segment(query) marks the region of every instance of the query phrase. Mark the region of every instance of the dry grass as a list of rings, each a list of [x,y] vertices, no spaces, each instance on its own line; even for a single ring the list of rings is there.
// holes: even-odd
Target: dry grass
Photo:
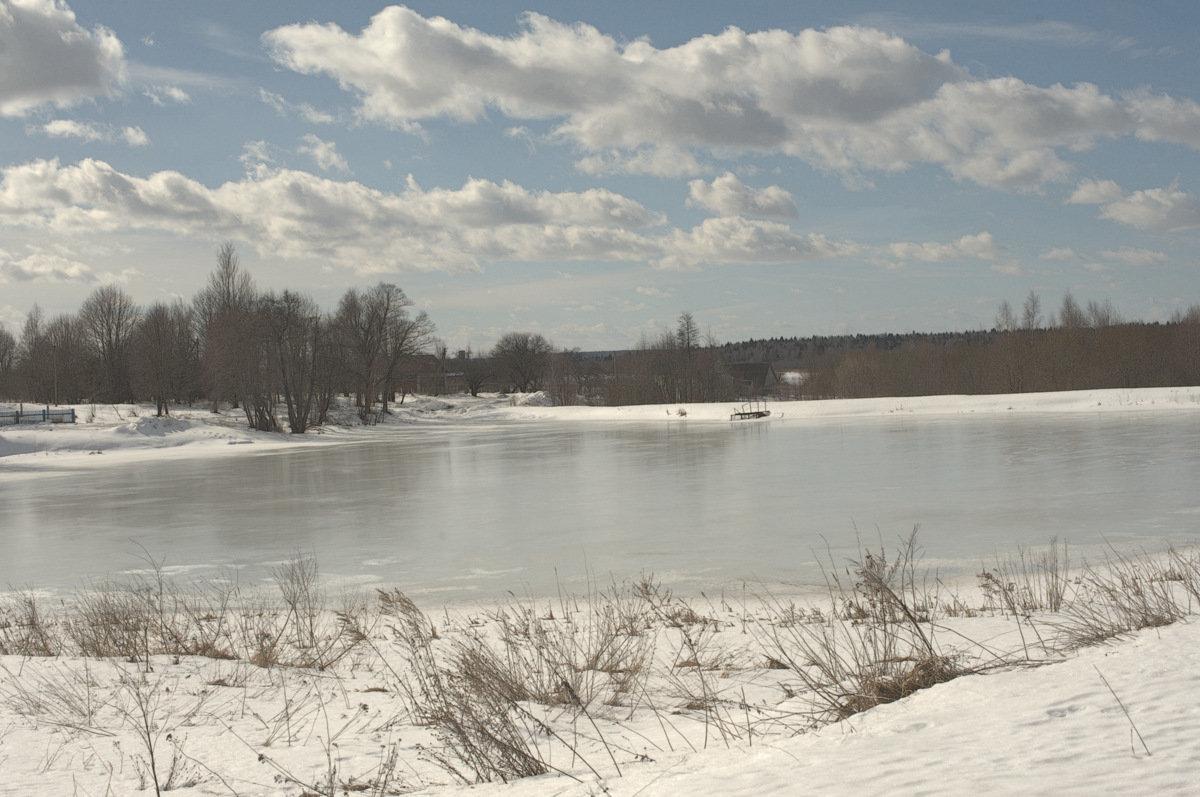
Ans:
[[[12,597],[0,605],[0,655],[41,656],[56,656],[61,648],[61,643],[41,610],[36,596],[32,590],[27,590]]]
[[[1165,626],[1183,619],[1194,612],[1200,595],[1200,552],[1182,554],[1172,548],[1166,557],[1134,556],[1121,553],[1111,547],[1100,565],[1085,563],[1060,617],[1052,624],[1062,635],[1065,648],[1098,644],[1141,629]]]
[[[977,578],[985,599],[985,609],[1020,616],[1039,611],[1058,612],[1062,610],[1070,585],[1070,561],[1068,548],[1065,542],[1060,545],[1057,538],[1052,538],[1047,549],[1037,552],[1027,549],[1019,549],[1016,556],[996,560],[991,568],[982,568]]]
[[[881,545],[878,551],[863,551],[839,570],[850,582],[844,586],[838,567],[830,570],[830,615],[817,615],[809,622],[794,622],[794,611],[785,613],[792,621],[785,624],[759,623],[760,633],[769,660],[786,665],[798,678],[812,700],[811,721],[816,724],[843,719],[877,705],[897,700],[915,692],[976,670],[963,667],[954,656],[941,651],[930,619],[933,604],[915,566],[919,555],[914,532],[901,542],[892,556]],[[779,616],[789,607],[776,603]]]
[[[500,689],[473,690],[486,682],[486,676],[472,669],[477,665],[471,656],[451,655],[451,665],[442,665],[435,650],[435,638],[430,622],[409,598],[398,590],[379,593],[380,607],[395,644],[405,656],[407,666],[403,673],[393,668],[397,688],[407,695],[412,717],[436,730],[446,749],[427,751],[428,755],[465,783],[500,781],[543,774],[549,770],[538,754],[519,704]]]
[[[48,615],[31,590],[13,595],[0,608],[0,654],[64,658],[0,670],[0,700],[24,721],[51,726],[66,739],[128,734],[137,742],[123,753],[151,790],[222,777],[218,768],[191,758],[179,733],[167,739],[164,729],[219,720],[200,702],[183,717],[169,676],[171,659],[192,655],[214,660],[200,681],[214,690],[241,691],[241,714],[256,718],[243,743],[288,782],[312,794],[395,793],[402,748],[381,746],[376,772],[347,775],[336,754],[337,738],[358,719],[335,722],[329,700],[348,673],[367,671],[393,698],[371,730],[417,725],[420,741],[402,750],[460,783],[505,781],[551,772],[604,778],[655,749],[742,744],[839,720],[995,664],[1022,663],[1018,654],[982,661],[961,652],[974,644],[962,635],[943,646],[948,631],[938,617],[976,612],[920,569],[915,532],[889,551],[881,545],[827,569],[827,599],[821,607],[767,597],[752,609],[693,605],[650,577],[548,602],[516,599],[476,616],[436,625],[402,591],[380,591],[373,602],[356,595],[339,605],[328,599],[314,561],[299,557],[275,569],[272,590],[245,591],[233,580],[177,585],[156,566],[131,579],[94,586]],[[1037,622],[1058,629],[1060,650],[1183,619],[1200,605],[1200,551],[1133,557],[1112,552],[1095,564],[1081,563],[1070,577],[1065,547],[1053,542],[1045,552],[1023,551],[982,571],[983,611],[1014,616],[1023,634]],[[268,751],[321,738],[324,758],[305,778],[293,774]],[[95,678],[99,668],[120,678]]]

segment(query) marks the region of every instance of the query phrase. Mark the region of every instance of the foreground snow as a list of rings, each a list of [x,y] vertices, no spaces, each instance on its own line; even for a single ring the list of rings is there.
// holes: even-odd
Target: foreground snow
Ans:
[[[540,421],[571,422],[624,422],[690,424],[731,423],[730,414],[742,406],[732,403],[598,407],[554,407],[543,393],[509,396],[410,397],[403,405],[393,405],[392,414],[380,426],[360,426],[351,406],[340,406],[332,423],[299,436],[249,431],[241,411],[226,408],[216,414],[200,406],[172,408],[170,417],[156,418],[150,405],[77,405],[77,424],[0,427],[0,479],[27,473],[102,467],[119,460],[211,457],[300,446],[363,441],[411,431],[414,425],[447,424],[501,424]],[[1002,415],[1036,413],[1200,412],[1200,387],[1188,387],[969,396],[946,396],[779,402],[769,404],[770,417],[738,424],[805,424],[909,416]]]
[[[325,670],[186,656],[154,656],[148,666],[123,660],[0,656],[0,740],[6,766],[0,794],[92,795],[152,793],[154,776],[178,795],[238,794],[247,797],[324,794],[332,773],[338,793],[591,797],[595,795],[934,794],[1193,794],[1200,757],[1200,624],[1181,622],[1064,656],[1049,650],[1033,651],[1041,666],[1004,667],[940,684],[832,724],[810,728],[811,696],[796,693],[795,673],[767,667],[762,607],[699,607],[707,627],[692,626],[693,639],[703,635],[700,669],[682,661],[692,649],[674,628],[659,627],[649,638],[657,665],[638,693],[590,702],[586,713],[569,706],[528,704],[527,724],[539,756],[561,773],[462,787],[444,765],[446,738],[415,720],[401,674],[410,663],[387,620],[372,622],[368,642]],[[990,661],[998,651],[1019,658],[1022,647],[1013,619],[992,615],[944,620],[939,633],[958,642],[949,646]],[[482,638],[496,644],[501,609],[512,623],[520,606],[430,614],[436,650],[451,652]],[[527,606],[541,619],[571,626],[565,603]],[[1046,618],[1036,616],[1023,632],[1048,639],[1054,634]],[[707,711],[694,705],[702,691],[713,699]]]
[[[483,795],[636,795],[647,797],[692,794],[730,795],[1017,794],[1194,794],[1200,760],[1200,656],[1200,625],[1181,624],[1140,634],[1116,644],[1088,649],[1065,661],[1037,668],[963,677],[824,728],[792,738],[660,758],[654,763],[629,767],[621,778],[607,778],[604,791],[596,783],[568,784],[560,778],[540,778],[503,787],[474,787],[449,793]]]

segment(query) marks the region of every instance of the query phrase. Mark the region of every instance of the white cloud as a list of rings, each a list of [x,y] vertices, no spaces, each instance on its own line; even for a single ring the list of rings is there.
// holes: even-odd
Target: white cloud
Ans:
[[[1139,121],[1137,137],[1149,141],[1160,141],[1185,145],[1200,150],[1200,104],[1193,100],[1176,100],[1164,94],[1153,94],[1145,89],[1128,95],[1127,102]]]
[[[191,97],[187,92],[177,86],[169,85],[147,86],[143,91],[144,96],[150,99],[153,104],[161,107],[171,103],[184,105],[191,103]]]
[[[113,33],[101,27],[88,32],[77,24],[74,13],[63,3],[56,0],[0,0],[0,116],[19,117],[38,107],[51,104],[60,107],[66,107],[87,98],[107,94],[123,81],[126,68],[123,45]]]
[[[1200,227],[1200,204],[1195,196],[1172,186],[1165,188],[1159,188],[1136,191],[1122,198],[1103,205],[1101,209],[1102,217],[1145,230],[1161,232],[1175,232]]]
[[[358,35],[329,24],[296,24],[268,31],[262,39],[277,63],[302,74],[328,74],[358,98],[361,118],[415,131],[423,120],[444,117],[470,122],[494,111],[516,120],[551,120],[556,126],[551,137],[582,149],[577,168],[592,174],[623,172],[680,177],[705,173],[696,156],[728,157],[747,152],[782,153],[861,182],[861,171],[898,171],[916,164],[935,164],[959,179],[1004,189],[1029,190],[1070,177],[1072,166],[1062,154],[1090,148],[1103,139],[1130,135],[1200,147],[1200,104],[1142,92],[1115,98],[1090,84],[1035,86],[1014,78],[974,79],[945,53],[929,54],[894,35],[866,27],[846,26],[822,30],[745,32],[734,27],[662,49],[642,39],[624,44],[586,24],[565,25],[538,14],[527,14],[523,29],[511,36],[497,36],[392,6],[378,13]]]
[[[302,144],[298,148],[299,153],[309,155],[320,169],[327,172],[333,170],[347,173],[351,171],[348,163],[338,151],[335,143],[323,140],[313,134],[307,134],[301,137]]]
[[[1165,253],[1147,249],[1130,247],[1126,246],[1113,250],[1104,250],[1097,252],[1098,257],[1115,260],[1131,265],[1140,266],[1158,265],[1167,262],[1168,258]]]
[[[965,235],[955,241],[949,243],[931,242],[916,243],[908,242],[899,242],[890,244],[888,250],[892,256],[900,260],[926,262],[941,262],[966,258],[992,260],[999,255],[1000,249],[991,233],[985,231],[974,235]]]
[[[1039,259],[1050,260],[1083,260],[1082,256],[1069,247],[1055,247],[1039,255]]]
[[[70,282],[93,283],[97,281],[97,277],[88,265],[58,254],[41,251],[36,251],[22,258],[15,258],[0,250],[0,276],[4,281],[23,282],[39,281],[44,282]]]
[[[140,127],[129,126],[118,131],[108,125],[100,125],[76,120],[58,119],[33,129],[53,138],[76,138],[86,142],[111,142],[119,140],[132,147],[140,147],[149,145],[149,138]]]
[[[333,115],[322,111],[307,103],[292,103],[279,95],[260,88],[260,99],[282,116],[298,116],[306,121],[316,124],[332,124],[337,118]]]
[[[149,145],[149,138],[141,128],[137,126],[130,126],[122,129],[120,136],[130,147],[139,147]]]
[[[1120,198],[1123,192],[1119,185],[1111,180],[1096,180],[1088,179],[1080,182],[1067,201],[1071,204],[1102,204],[1114,201]]]
[[[795,218],[798,214],[794,199],[789,192],[777,186],[770,186],[764,189],[757,189],[747,186],[731,173],[727,172],[710,183],[700,180],[694,180],[689,183],[689,195],[688,204],[705,208],[723,216],[751,216],[786,219]]]
[[[94,125],[89,123],[72,120],[60,119],[51,121],[42,126],[41,131],[52,138],[78,138],[87,142],[106,140],[107,134]]]
[[[580,158],[575,165],[581,172],[595,176],[618,174],[628,174],[647,175],[666,178],[688,177],[709,172],[711,169],[701,164],[692,153],[672,146],[645,146],[632,151],[612,149]]]
[[[122,173],[106,163],[89,159],[65,166],[56,161],[37,161],[0,170],[0,225],[47,229],[61,236],[84,236],[100,231],[152,230],[209,240],[222,237],[246,241],[266,254],[286,259],[316,259],[364,273],[416,270],[478,270],[481,262],[503,260],[539,262],[591,261],[612,262],[650,262],[664,268],[691,268],[710,263],[783,263],[846,255],[859,249],[852,243],[830,241],[819,235],[800,235],[784,224],[733,217],[713,218],[690,230],[654,230],[666,223],[663,216],[626,197],[604,189],[570,192],[533,191],[512,183],[472,179],[457,189],[423,189],[410,178],[403,193],[386,193],[352,181],[337,181],[253,160],[244,179],[209,188],[177,172],[158,172],[143,178]]]
[[[769,264],[797,262],[850,255],[859,249],[856,245],[846,242],[832,242],[819,235],[800,236],[788,226],[777,222],[753,220],[737,217],[709,218],[689,231],[673,230],[665,249],[665,256],[655,263],[660,268],[671,270],[685,270],[712,263]]]
[[[1194,195],[1181,189],[1174,183],[1167,187],[1141,190],[1127,194],[1112,180],[1098,181],[1083,181],[1069,199],[1070,203],[1100,205],[1101,217],[1145,230],[1159,232],[1175,232],[1200,227],[1200,203]]]

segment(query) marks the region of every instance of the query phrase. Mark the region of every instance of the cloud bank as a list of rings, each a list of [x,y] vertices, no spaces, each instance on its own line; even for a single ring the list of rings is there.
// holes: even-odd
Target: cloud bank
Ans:
[[[622,171],[670,176],[696,175],[705,169],[696,154],[722,158],[748,152],[789,155],[820,168],[849,174],[903,170],[920,163],[940,166],[956,179],[996,188],[1028,190],[1069,179],[1072,167],[1060,154],[1092,147],[1102,139],[1131,135],[1200,149],[1200,104],[1142,91],[1114,97],[1087,83],[1038,87],[1012,77],[978,80],[953,62],[948,52],[929,54],[898,37],[868,27],[846,26],[822,30],[745,32],[734,27],[661,49],[644,40],[620,42],[587,24],[566,25],[539,14],[527,14],[517,35],[497,36],[395,5],[380,12],[357,35],[332,24],[293,24],[266,32],[262,39],[275,62],[298,73],[329,75],[357,97],[359,117],[410,131],[437,117],[471,122],[494,112],[516,120],[545,120],[553,124],[552,136],[584,151],[578,167],[589,173]]]
[[[100,232],[149,230],[205,238],[216,235],[246,241],[261,252],[288,259],[317,259],[362,273],[420,270],[478,270],[482,261],[640,261],[666,268],[688,268],[711,263],[780,263],[846,255],[855,247],[813,235],[801,236],[782,223],[733,216],[708,219],[690,230],[664,229],[665,217],[620,194],[599,188],[576,192],[533,191],[513,183],[473,179],[456,189],[423,189],[410,177],[401,193],[382,192],[352,181],[336,181],[305,172],[255,163],[244,179],[211,188],[172,170],[139,177],[123,173],[103,161],[86,159],[69,166],[54,160],[40,160],[0,170],[0,224],[78,235]]]

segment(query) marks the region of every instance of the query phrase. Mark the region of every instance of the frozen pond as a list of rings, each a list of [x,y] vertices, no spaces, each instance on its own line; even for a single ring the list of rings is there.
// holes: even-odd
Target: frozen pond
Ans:
[[[492,426],[466,424],[388,432],[385,440],[211,459],[150,461],[0,484],[0,582],[5,586],[71,587],[138,567],[145,552],[201,577],[233,565],[247,581],[296,551],[315,555],[325,577],[400,587],[416,595],[456,599],[581,588],[589,575],[600,584],[650,571],[675,587],[692,592],[743,579],[811,583],[821,581],[815,558],[829,547],[839,560],[856,548],[856,534],[869,544],[889,544],[918,524],[927,562],[949,575],[971,574],[985,560],[1058,537],[1079,553],[1109,542],[1122,549],[1196,543],[1200,534],[1200,426],[1191,415],[1130,415],[960,416],[737,424],[537,422]]]

